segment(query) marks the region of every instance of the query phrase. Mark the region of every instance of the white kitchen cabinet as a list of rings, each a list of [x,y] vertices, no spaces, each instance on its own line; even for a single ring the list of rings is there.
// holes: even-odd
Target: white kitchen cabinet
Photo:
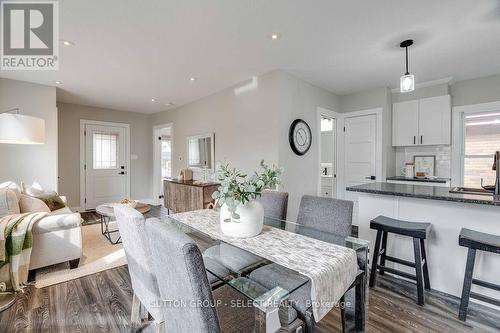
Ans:
[[[431,145],[450,144],[451,136],[451,102],[450,95],[446,95],[444,96],[440,96],[422,99],[419,100],[419,141],[421,145]]]
[[[431,145],[449,145],[451,138],[451,100],[450,95],[440,96],[396,103],[393,104],[393,127],[392,146],[398,146]]]
[[[393,104],[393,131],[392,140],[393,146],[408,146],[417,144],[418,129],[419,121],[418,122],[419,110],[419,100],[413,100],[411,101],[401,102]]]

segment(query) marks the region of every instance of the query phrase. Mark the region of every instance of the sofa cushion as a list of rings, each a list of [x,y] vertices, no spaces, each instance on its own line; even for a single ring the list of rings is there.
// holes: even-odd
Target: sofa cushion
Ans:
[[[38,182],[33,182],[32,185],[28,185],[23,182],[21,182],[21,190],[23,194],[26,194],[31,196],[35,196],[37,195],[45,192],[41,186]]]
[[[50,213],[50,215],[56,215],[71,214],[73,213],[70,208],[66,206],[60,209],[55,210]]]
[[[8,188],[0,188],[0,217],[13,214],[20,214],[18,199],[14,191]]]
[[[45,217],[36,223],[33,227],[33,234],[39,234],[46,233],[56,231],[70,229],[81,226],[81,217],[79,213],[71,213],[73,214],[55,215],[49,215]]]
[[[32,196],[41,200],[49,207],[50,211],[53,211],[58,210],[65,207],[66,206],[64,202],[55,191],[51,191],[49,192],[45,192],[38,194]]]
[[[21,213],[38,212],[45,212],[49,213],[50,211],[49,207],[41,200],[24,194],[22,194],[20,199],[19,202],[19,208]]]
[[[0,184],[0,188],[8,188],[14,191],[18,200],[22,199],[21,198],[22,193],[21,192],[21,187],[17,184],[16,183],[11,181],[7,181]]]

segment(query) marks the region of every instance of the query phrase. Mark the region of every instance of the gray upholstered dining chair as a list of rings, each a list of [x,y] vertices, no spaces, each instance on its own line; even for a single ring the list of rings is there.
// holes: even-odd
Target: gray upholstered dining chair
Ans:
[[[353,202],[351,201],[322,197],[308,195],[304,195],[301,200],[297,219],[297,223],[322,231],[339,235],[345,237],[351,236],[353,209]]]
[[[263,190],[261,197],[256,200],[264,206],[264,216],[284,220],[285,220],[287,216],[288,196],[288,192],[270,191],[272,190]]]
[[[159,309],[152,306],[157,300],[161,299],[156,278],[151,269],[152,264],[151,259],[151,254],[149,246],[150,241],[147,238],[145,228],[145,219],[143,215],[136,210],[128,206],[122,205],[116,205],[114,210],[128,265],[129,274],[131,279],[132,288],[134,292],[131,319],[132,323],[140,325],[142,308],[144,307],[154,319],[155,322],[158,326],[163,321],[162,314]]]
[[[353,202],[349,201],[308,195],[304,195],[301,200],[297,221],[297,223],[322,231],[335,234],[343,237],[347,237],[351,235],[352,224]],[[292,293],[289,297],[300,318],[306,323],[306,332],[314,332],[315,328],[315,320],[312,312],[312,308],[305,306],[309,303],[310,297],[311,287],[310,282]],[[289,274],[276,265],[272,264],[264,266],[253,271],[249,277],[267,288],[275,288],[274,281],[288,281],[292,284],[296,284],[296,276],[287,276]],[[342,322],[343,332],[345,324],[344,310],[342,310]],[[348,297],[350,300],[351,296],[349,293]],[[343,302],[344,298],[339,301]],[[282,287],[286,288],[286,284]]]
[[[255,310],[247,307],[231,307],[229,300],[236,300],[241,301],[246,300],[243,295],[227,285],[221,287],[212,292],[205,270],[204,260],[198,247],[193,240],[177,228],[153,218],[147,220],[146,227],[147,237],[153,246],[151,246],[153,270],[157,278],[160,294],[162,300],[182,300],[188,306],[176,306],[167,302],[160,302],[159,309],[162,313],[163,318],[168,318],[162,325],[161,331],[172,332],[192,332],[207,333],[230,332],[253,332],[255,327]],[[292,308],[280,308],[280,321],[286,320],[290,329],[283,332],[293,332],[303,324],[297,317],[297,312]],[[237,283],[242,282],[250,286],[250,290],[262,293],[268,290],[253,281],[243,278],[237,278],[232,282]],[[205,306],[208,304],[221,304],[221,306]],[[214,303],[214,299],[225,301]]]

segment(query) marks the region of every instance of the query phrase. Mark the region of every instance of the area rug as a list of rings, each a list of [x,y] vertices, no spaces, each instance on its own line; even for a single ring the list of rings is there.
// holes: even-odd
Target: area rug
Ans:
[[[78,268],[69,270],[69,263],[63,263],[46,267],[36,271],[35,284],[35,288],[41,288],[71,280],[127,264],[125,254],[121,244],[113,245],[101,234],[100,224],[81,226],[82,234],[83,254]]]

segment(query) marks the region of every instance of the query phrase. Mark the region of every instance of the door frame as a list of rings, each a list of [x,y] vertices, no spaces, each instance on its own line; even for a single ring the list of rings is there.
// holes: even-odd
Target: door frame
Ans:
[[[318,138],[317,142],[318,150],[317,171],[316,169],[317,177],[317,192],[318,196],[321,196],[321,182],[322,180],[320,168],[321,162],[321,119],[323,115],[331,118],[335,120],[334,140],[335,140],[334,146],[335,154],[335,162],[333,166],[333,173],[337,175],[334,177],[335,185],[335,198],[338,197],[339,191],[339,180],[338,182],[339,175],[338,171],[339,151],[339,134],[342,128],[343,120],[343,115],[339,113],[329,109],[322,107],[317,107],[317,122]]]
[[[130,163],[130,124],[90,120],[84,119],[80,119],[80,204],[81,210],[87,210],[85,201],[86,197],[86,180],[85,165],[86,151],[85,128],[86,125],[96,125],[118,127],[125,129],[125,140],[126,144],[125,155],[125,160],[127,164],[127,172],[126,176],[127,180],[126,189],[127,195],[130,199],[131,164]]]
[[[153,142],[153,171],[152,187],[153,193],[152,204],[158,205],[162,203],[161,199],[158,197],[158,193],[160,193],[160,184],[158,181],[161,177],[161,170],[159,166],[160,162],[160,155],[159,150],[160,146],[158,138],[157,140],[159,130],[166,127],[170,127],[171,135],[171,157],[172,163],[174,160],[174,133],[173,122],[152,126],[153,134],[152,138]]]
[[[343,113],[342,124],[342,131],[343,135],[340,135],[341,140],[338,144],[341,156],[341,162],[337,163],[338,167],[337,179],[339,184],[337,188],[341,190],[337,192],[337,197],[341,198],[345,198],[345,164],[345,133],[343,129],[345,126],[345,122],[346,118],[350,118],[371,115],[376,115],[376,162],[375,160],[376,173],[375,173],[377,181],[382,181],[383,172],[382,168],[383,162],[383,141],[383,108],[373,108],[364,110],[348,112],[349,113]]]

